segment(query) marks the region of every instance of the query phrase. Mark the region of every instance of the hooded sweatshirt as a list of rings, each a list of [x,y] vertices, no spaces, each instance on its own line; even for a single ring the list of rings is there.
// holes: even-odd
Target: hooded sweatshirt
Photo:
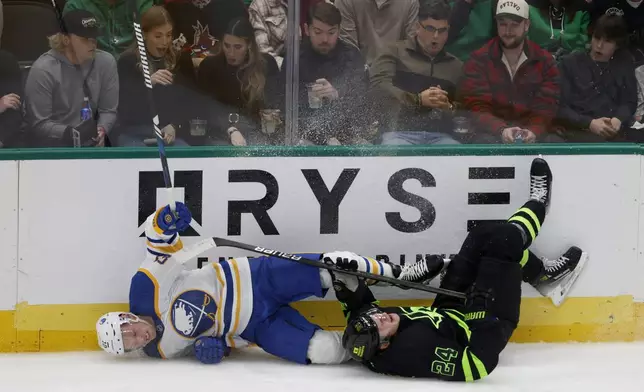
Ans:
[[[98,48],[112,54],[117,57],[131,45],[134,41],[133,20],[133,9],[131,0],[68,0],[63,11],[64,14],[72,10],[81,9],[92,12],[101,26],[102,34],[98,39]],[[136,0],[138,10],[141,15],[154,5],[154,0]]]
[[[34,63],[29,73],[25,86],[26,104],[26,119],[29,125],[38,136],[48,138],[61,139],[67,127],[77,127],[81,122],[81,111],[84,101],[83,79],[85,79],[89,90],[89,101],[95,117],[97,117],[97,127],[103,127],[108,134],[116,121],[119,95],[119,86],[116,60],[108,53],[97,49],[94,61],[87,61],[79,67],[73,64],[61,53],[52,49],[39,57]]]
[[[557,60],[562,55],[575,52],[585,52],[589,43],[588,28],[590,21],[590,16],[588,12],[584,11],[576,11],[570,19],[568,12],[564,12],[561,21],[551,20],[550,13],[546,10],[545,12],[534,6],[530,6],[530,28],[528,34],[528,38],[554,55]]]

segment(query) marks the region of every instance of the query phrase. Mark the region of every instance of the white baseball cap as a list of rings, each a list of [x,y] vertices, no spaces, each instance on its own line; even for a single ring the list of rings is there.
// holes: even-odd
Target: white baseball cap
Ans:
[[[515,16],[524,19],[529,19],[529,6],[525,0],[499,0],[496,11],[496,16]]]

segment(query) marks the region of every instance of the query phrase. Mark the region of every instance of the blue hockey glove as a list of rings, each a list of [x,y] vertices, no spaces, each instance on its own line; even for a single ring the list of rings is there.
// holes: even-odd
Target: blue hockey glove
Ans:
[[[230,349],[223,338],[207,336],[197,338],[194,344],[194,350],[196,358],[201,362],[205,364],[215,364],[220,363],[224,356],[228,356],[230,353]]]
[[[189,227],[191,220],[191,214],[185,204],[178,202],[176,204],[176,211],[172,211],[169,205],[161,208],[158,214],[156,223],[165,235],[172,235],[178,232],[182,232]]]

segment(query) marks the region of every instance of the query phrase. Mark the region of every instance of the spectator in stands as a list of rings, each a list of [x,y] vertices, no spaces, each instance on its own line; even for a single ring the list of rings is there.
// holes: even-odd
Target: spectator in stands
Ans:
[[[416,30],[418,7],[418,0],[335,0],[335,4],[342,14],[342,23],[341,38],[359,48],[367,65],[371,64],[380,51],[390,44],[408,38],[412,38]]]
[[[88,145],[104,146],[105,135],[110,133],[116,120],[119,94],[119,85],[116,61],[110,54],[96,48],[99,34],[98,21],[91,12],[83,10],[68,11],[63,20],[66,30],[65,34],[59,33],[49,37],[50,50],[39,57],[34,63],[27,78],[25,90],[26,100],[26,118],[36,139],[34,143],[46,146],[57,146]]]
[[[550,52],[558,62],[564,54],[576,52],[586,52],[589,39],[588,29],[590,20],[590,14],[583,7],[579,0],[534,0],[530,6],[530,28],[528,34],[528,38]]]
[[[271,55],[260,52],[256,42],[253,28],[246,18],[237,18],[230,23],[225,32],[220,52],[212,56],[207,57],[200,65],[198,71],[198,81],[199,87],[217,101],[218,107],[222,105],[231,108],[231,112],[226,116],[229,123],[223,137],[235,146],[241,146],[249,144],[265,144],[270,142],[269,138],[261,132],[260,110],[269,109],[274,109],[271,104],[278,106],[275,102],[269,103],[277,94],[275,87],[275,81],[279,79],[279,71],[276,61]]]
[[[449,0],[452,8],[452,15],[450,19],[450,27],[446,50],[454,55],[462,61],[467,61],[472,52],[480,48],[491,39],[495,36],[494,13],[497,0]]]
[[[644,118],[644,65],[637,67],[635,74],[638,84],[638,98],[637,109],[635,113],[635,120],[641,123]]]
[[[111,53],[116,58],[134,42],[133,17],[134,10],[132,6],[133,0],[67,0],[64,8],[63,15],[73,10],[85,10],[94,14],[99,23],[102,31],[98,39],[98,49]],[[138,10],[141,15],[146,11],[154,4],[154,0],[135,0]]]
[[[344,144],[364,143],[360,135],[353,132],[353,128],[363,124],[361,106],[366,94],[366,85],[364,81],[364,67],[361,54],[358,49],[351,45],[339,40],[341,17],[339,10],[329,3],[321,2],[311,8],[304,30],[305,37],[300,48],[299,71],[299,113],[300,127],[306,140],[316,144],[329,144],[333,145]],[[281,68],[281,79],[285,81],[286,67]],[[310,106],[308,87],[311,91],[314,109]]]
[[[474,140],[481,142],[496,142],[511,143],[520,142],[535,143],[540,137],[543,141],[548,135],[552,121],[556,115],[560,91],[559,74],[556,64],[551,54],[526,38],[530,25],[528,4],[523,0],[500,0],[497,5],[496,20],[498,35],[471,56],[464,66],[465,79],[460,89],[465,109],[471,112],[475,120],[475,128],[488,134],[479,134]]]
[[[560,133],[568,142],[598,142],[624,140],[633,121],[633,117],[637,107],[637,83],[633,70],[632,57],[623,49],[627,43],[627,28],[621,16],[603,15],[594,26],[590,51],[566,56],[561,64],[561,102],[557,122],[562,127]]]
[[[249,7],[250,20],[255,30],[255,38],[259,46],[261,53],[267,53],[271,55],[276,59],[278,66],[282,66],[283,59],[286,54],[285,42],[287,33],[287,0],[253,0]],[[300,12],[301,24],[299,33],[301,37],[301,29],[311,6],[325,0],[300,0]]]
[[[214,52],[214,46],[220,41],[229,22],[237,17],[248,17],[247,7],[242,0],[163,0],[164,5],[174,22],[174,47],[191,55],[196,65],[211,52]]]
[[[22,121],[22,105],[23,89],[21,72],[16,58],[10,53],[4,50],[0,50],[0,148],[13,146],[17,140]]]
[[[375,59],[370,70],[371,82],[378,106],[389,110],[384,116],[392,118],[393,122],[385,125],[385,131],[382,136],[382,144],[454,144],[459,143],[450,136],[452,129],[452,116],[457,85],[462,77],[462,62],[444,50],[449,28],[450,6],[443,0],[421,0],[416,24],[417,31],[414,37],[392,44]]]
[[[182,125],[187,125],[190,121],[187,110],[192,107],[186,100],[189,91],[196,90],[196,74],[189,53],[177,51],[172,45],[173,31],[172,20],[167,10],[161,6],[153,6],[142,15],[141,24],[148,55],[148,65],[151,76],[156,111],[159,116],[159,124],[164,136],[165,145],[187,145],[181,137],[177,138],[177,133]],[[118,117],[119,125],[117,145],[128,147],[143,147],[147,138],[150,145],[156,145],[147,88],[144,80],[140,55],[136,42],[122,54],[117,61],[120,86]]]
[[[644,9],[643,0],[592,0],[591,11],[591,24],[595,22],[601,15],[605,14],[622,16],[626,22],[629,35],[629,48],[638,66],[644,64]]]
[[[287,32],[287,0],[253,0],[249,8],[250,21],[254,29],[255,39],[261,53],[269,54],[276,59],[278,66],[280,66],[286,53],[285,43]]]

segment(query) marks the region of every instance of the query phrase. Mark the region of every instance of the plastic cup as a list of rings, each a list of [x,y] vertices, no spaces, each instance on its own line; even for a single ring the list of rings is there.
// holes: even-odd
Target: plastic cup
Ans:
[[[468,118],[462,116],[458,116],[453,119],[453,123],[454,127],[453,129],[455,133],[464,134],[469,133],[470,131],[470,122]]]
[[[203,136],[206,134],[207,126],[207,120],[196,119],[192,119],[191,121],[190,119],[190,134],[193,136]]]
[[[316,86],[316,83],[310,83],[306,84],[308,95],[308,97],[309,107],[313,109],[318,109],[322,107],[322,100],[321,98],[317,96],[317,94],[313,92],[313,87]]]

